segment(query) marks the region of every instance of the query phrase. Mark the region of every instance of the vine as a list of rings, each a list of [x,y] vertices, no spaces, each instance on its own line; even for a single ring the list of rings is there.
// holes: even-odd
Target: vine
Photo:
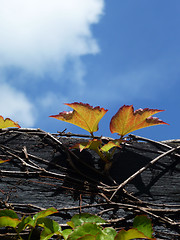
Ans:
[[[153,240],[153,230],[151,221],[148,217],[144,215],[136,216],[133,222],[133,227],[128,230],[127,231],[123,229],[118,232],[112,227],[104,227],[102,226],[108,222],[98,216],[87,213],[77,214],[72,217],[71,221],[67,222],[67,227],[64,229],[62,229],[59,223],[47,217],[58,212],[55,208],[50,208],[39,212],[31,217],[31,216],[19,218],[16,212],[8,209],[0,210],[0,227],[8,227],[13,229],[16,233],[19,240],[23,240],[22,233],[28,234],[28,240],[34,239],[34,235],[32,238],[32,234],[35,229],[39,232],[35,234],[40,236],[40,240],[47,240],[56,234],[56,239],[73,240],[123,240],[128,240],[137,238],[144,239],[149,239]]]

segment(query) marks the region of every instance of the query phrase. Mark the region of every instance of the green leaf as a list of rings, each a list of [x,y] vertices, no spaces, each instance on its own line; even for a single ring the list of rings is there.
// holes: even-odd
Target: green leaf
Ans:
[[[68,227],[69,225],[72,229],[75,228],[74,223],[72,221],[68,221],[67,223]]]
[[[98,234],[96,238],[96,240],[114,240],[115,237],[117,233],[118,232],[114,231],[116,230],[110,227],[106,227],[108,228],[104,228],[102,231],[102,233]]]
[[[17,228],[15,227],[19,224],[20,220],[15,218],[12,218],[8,216],[3,216],[1,217],[0,218],[0,227],[10,227]]]
[[[96,237],[88,234],[89,235],[86,235],[77,239],[78,240],[96,240]]]
[[[71,229],[66,229],[62,231],[62,235],[64,239],[65,240],[67,240],[69,235],[71,234],[73,230]]]
[[[87,222],[82,225],[77,227],[78,228],[75,228],[73,232],[69,235],[68,240],[76,240],[82,237],[85,237],[86,235],[95,236],[100,233],[102,232],[101,228],[95,224]]]
[[[147,216],[143,215],[139,216],[137,216],[134,218],[133,225],[134,228],[138,228],[136,229],[141,232],[146,236],[149,238],[152,238],[153,229],[151,221]]]
[[[34,228],[36,225],[38,219],[41,218],[45,217],[58,212],[57,209],[56,209],[52,207],[53,208],[49,208],[45,210],[41,211],[34,215],[32,219],[28,224],[29,225],[30,225]]]
[[[4,216],[8,216],[9,217],[18,219],[18,217],[16,213],[12,210],[6,209],[2,210],[0,210],[0,217]]]
[[[23,217],[17,227],[17,232],[19,233],[27,227],[28,225],[33,226],[34,226],[34,222],[32,218],[29,216],[28,217],[24,218],[26,217]]]
[[[56,209],[52,207],[50,208],[49,208],[45,210],[39,212],[33,216],[33,220],[37,220],[39,218],[47,217],[48,216],[58,212],[57,209]]]
[[[110,236],[115,237],[117,233],[115,229],[111,227],[108,227],[103,229],[103,233],[110,235]],[[113,239],[114,239],[115,238],[113,238]]]
[[[126,231],[123,229],[116,235],[115,240],[129,240],[138,238],[147,239],[147,238],[144,234],[140,232],[136,229],[131,229],[127,231]]]
[[[40,226],[44,228],[42,232],[41,231],[40,240],[47,240],[52,237],[52,236],[56,234],[57,235],[61,235],[61,228],[59,224],[53,220],[45,217],[46,218],[39,218],[37,221],[37,225]]]
[[[106,223],[106,221],[100,217],[98,216],[87,213],[83,213],[81,214],[77,214],[72,217],[71,221],[73,222],[75,228],[76,227],[82,225],[84,223]]]

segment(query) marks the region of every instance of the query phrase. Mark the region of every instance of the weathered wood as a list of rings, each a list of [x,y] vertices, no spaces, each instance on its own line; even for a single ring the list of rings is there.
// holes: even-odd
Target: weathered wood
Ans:
[[[112,167],[110,171],[110,178],[103,173],[102,169],[103,164],[94,152],[85,150],[80,153],[78,150],[69,151],[68,148],[78,141],[82,141],[81,138],[62,137],[54,136],[40,130],[35,129],[23,130],[24,129],[3,131],[0,132],[0,159],[10,159],[10,161],[0,165],[0,208],[11,207],[23,214],[35,213],[41,209],[45,209],[53,206],[59,210],[59,214],[55,217],[58,222],[63,224],[71,218],[75,213],[84,212],[88,212],[101,215],[102,217],[110,220],[111,225],[118,229],[122,227],[129,227],[132,222],[127,223],[126,219],[133,219],[136,214],[145,214],[149,215],[153,222],[157,238],[166,239],[179,239],[180,214],[180,154],[179,150],[174,151],[170,154],[160,159],[130,181],[112,197],[119,185],[161,154],[167,152],[170,147],[175,147],[179,146],[179,142],[168,142],[168,146],[162,146],[157,143],[152,143],[133,141],[125,144],[121,150],[117,150],[114,156]],[[116,180],[116,185],[112,180]]]

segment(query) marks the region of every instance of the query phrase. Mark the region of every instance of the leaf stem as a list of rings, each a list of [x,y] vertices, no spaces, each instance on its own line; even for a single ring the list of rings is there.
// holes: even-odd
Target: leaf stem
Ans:
[[[93,132],[90,132],[92,138],[95,139]]]
[[[14,230],[16,231],[17,235],[20,240],[23,240],[18,231],[15,227]]]
[[[32,233],[34,228],[32,228],[28,237],[28,240],[32,239],[31,238]]]
[[[104,155],[99,148],[98,146],[96,150],[95,148],[95,151],[103,161],[107,162],[107,157],[105,156]]]

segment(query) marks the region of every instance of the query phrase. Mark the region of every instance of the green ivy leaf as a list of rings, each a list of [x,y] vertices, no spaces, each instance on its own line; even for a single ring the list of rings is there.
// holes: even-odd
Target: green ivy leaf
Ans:
[[[78,240],[96,240],[96,237],[88,234],[89,235],[86,235],[77,239]]]
[[[15,227],[19,224],[20,220],[15,218],[12,218],[8,216],[3,216],[1,217],[0,218],[0,227],[10,227],[17,228]]]
[[[76,227],[82,225],[84,223],[106,223],[106,221],[100,217],[98,216],[87,213],[83,213],[81,214],[77,214],[72,217],[71,221],[73,222],[75,228]]]
[[[72,221],[68,221],[67,223],[68,227],[69,225],[72,229],[75,228],[74,223]]]
[[[15,228],[19,223],[20,221],[17,214],[12,210],[6,209],[2,209],[4,210],[0,210],[0,227],[7,227],[7,226]]]
[[[24,217],[20,220],[22,221],[18,224],[17,228],[17,232],[19,233],[27,227],[28,225],[33,226],[34,226],[34,222],[32,218],[29,216],[26,218]]]
[[[42,232],[41,231],[40,240],[47,240],[52,237],[52,236],[56,234],[57,235],[61,235],[61,228],[59,224],[53,220],[45,217],[46,218],[39,218],[37,221],[37,225],[40,226],[44,228]]]
[[[69,235],[71,234],[73,230],[71,229],[66,229],[62,231],[62,235],[64,239],[65,240],[67,240]]]
[[[6,209],[2,210],[0,210],[0,217],[4,216],[8,216],[9,217],[18,219],[18,217],[16,213],[12,210]]]
[[[138,228],[136,229],[141,232],[146,236],[150,238],[152,238],[152,236],[153,230],[151,221],[147,216],[143,215],[139,216],[137,216],[134,218],[133,225],[134,228]]]
[[[131,229],[127,231],[126,231],[123,229],[116,235],[115,240],[129,240],[138,238],[147,239],[147,238],[144,234],[140,232],[136,229]]]
[[[50,215],[58,212],[57,209],[56,209],[52,207],[50,208],[49,208],[45,210],[39,212],[33,216],[33,219],[34,223],[32,227],[35,227],[36,225],[36,223],[39,218],[43,218],[49,216]]]
[[[82,225],[75,228],[73,232],[69,235],[68,240],[76,240],[80,238],[81,240],[81,237],[85,237],[86,235],[95,236],[103,231],[102,230],[99,226],[96,225],[98,224],[95,224],[87,222]]]
[[[117,233],[118,232],[114,231],[116,230],[110,227],[106,227],[108,228],[104,228],[102,231],[102,233],[98,234],[96,238],[96,240],[114,240],[115,237]]]

